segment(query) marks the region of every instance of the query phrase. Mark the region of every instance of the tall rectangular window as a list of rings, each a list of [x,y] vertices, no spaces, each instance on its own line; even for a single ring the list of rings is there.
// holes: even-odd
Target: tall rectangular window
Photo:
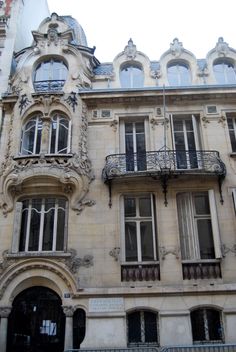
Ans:
[[[196,260],[213,259],[221,257],[219,229],[218,225],[216,209],[213,190],[206,192],[179,193],[177,196],[177,203],[180,239],[182,259],[185,260]]]
[[[232,152],[236,152],[236,114],[230,113],[228,114],[227,115],[227,120],[229,135],[231,144]]]
[[[173,115],[172,119],[173,139],[174,148],[176,152],[176,163],[178,169],[189,169],[198,168],[200,161],[198,157],[197,150],[200,150],[199,142],[198,121],[197,116],[193,115]]]
[[[148,195],[130,196],[124,196],[124,216],[125,254],[125,258],[124,258],[126,262],[145,262],[157,260],[156,240],[155,233],[154,206],[154,199],[153,195],[147,194]]]

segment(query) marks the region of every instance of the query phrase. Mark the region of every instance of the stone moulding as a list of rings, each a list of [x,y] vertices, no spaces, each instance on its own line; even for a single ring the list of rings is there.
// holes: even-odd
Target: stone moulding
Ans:
[[[43,155],[37,156],[29,156],[13,158],[2,164],[0,170],[0,207],[5,215],[13,210],[14,204],[14,200],[16,196],[23,193],[25,183],[29,184],[33,184],[36,188],[41,186],[44,181],[44,187],[49,187],[54,184],[60,187],[62,192],[70,195],[70,200],[71,208],[79,213],[82,211],[84,206],[88,205],[90,206],[94,204],[84,202],[84,198],[89,190],[89,183],[94,179],[91,168],[91,162],[87,159],[81,160],[78,155],[74,154],[75,155],[66,155],[62,156],[58,155],[52,156]],[[83,206],[81,208],[81,203],[83,200]]]

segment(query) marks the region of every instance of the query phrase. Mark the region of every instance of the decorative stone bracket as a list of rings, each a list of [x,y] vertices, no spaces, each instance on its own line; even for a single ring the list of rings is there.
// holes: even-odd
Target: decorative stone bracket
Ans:
[[[180,258],[180,249],[179,247],[171,246],[167,248],[164,246],[163,246],[159,248],[161,258],[162,258],[163,261],[167,255],[171,254],[175,256],[177,260],[178,259]]]

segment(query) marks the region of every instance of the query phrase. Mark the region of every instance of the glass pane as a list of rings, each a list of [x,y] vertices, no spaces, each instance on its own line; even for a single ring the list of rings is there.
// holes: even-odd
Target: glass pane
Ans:
[[[204,315],[203,310],[199,310],[201,309],[191,312],[190,317],[191,315],[191,321],[192,329],[193,341],[205,341],[206,339],[205,330],[204,319]]]
[[[137,342],[141,342],[141,325],[140,312],[135,312],[128,315],[128,342],[131,343]]]
[[[136,222],[130,222],[125,224],[125,231],[126,257],[126,261],[136,261],[138,260],[137,245]]]
[[[31,251],[38,251],[39,239],[40,227],[41,211],[41,202],[36,200],[32,203],[32,205],[30,229],[29,245],[28,250]]]
[[[179,131],[183,131],[183,121],[181,120],[175,119],[173,122],[174,127],[174,131],[178,132]]]
[[[45,212],[44,219],[43,238],[43,244],[42,249],[45,251],[50,251],[52,250],[53,238],[54,222],[55,208],[54,210],[55,204],[55,200],[46,199],[45,202]]]
[[[136,199],[134,198],[126,197],[124,198],[125,212],[125,217],[135,217],[136,215]]]
[[[138,67],[134,66],[127,66],[120,71],[120,79],[121,87],[126,88],[135,88],[142,87],[143,85],[144,77],[142,69]]]
[[[145,342],[157,342],[157,317],[155,313],[145,311],[144,313],[145,331]]]
[[[58,141],[58,148],[57,146],[58,153],[65,153],[67,152],[68,138],[68,120],[67,122],[64,118],[63,120],[60,120],[59,130]]]
[[[230,131],[229,133],[230,135],[231,147],[233,152],[236,152],[236,142],[235,133],[234,131]]]
[[[21,222],[21,229],[20,238],[19,251],[25,251],[26,238],[27,232],[27,228],[28,210],[28,203],[24,202],[23,205],[22,215]]]
[[[211,341],[222,340],[223,333],[220,318],[220,312],[212,309],[207,309],[206,312],[208,327],[209,338]]]
[[[139,199],[139,208],[140,216],[144,217],[149,216],[149,218],[152,214],[151,213],[151,200],[150,196],[148,197],[143,197]]]
[[[203,259],[211,259],[215,258],[213,238],[211,220],[209,219],[198,219],[197,222],[198,236],[199,240],[200,254],[200,258]]]
[[[140,223],[141,239],[141,244],[142,260],[145,261],[154,260],[153,240],[153,234],[152,223],[151,221],[149,222],[142,222]]]
[[[209,205],[208,194],[194,194],[194,197],[195,211],[197,215],[203,215],[210,214],[210,209]]]
[[[61,251],[65,250],[64,249],[64,241],[65,223],[65,201],[62,202],[64,202],[63,209],[59,208],[58,210],[58,214],[57,231],[57,237],[56,250]]]

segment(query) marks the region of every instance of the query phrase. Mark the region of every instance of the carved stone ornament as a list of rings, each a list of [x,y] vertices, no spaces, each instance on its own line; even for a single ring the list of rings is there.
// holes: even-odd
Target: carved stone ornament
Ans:
[[[160,254],[163,261],[167,255],[171,254],[175,256],[177,258],[175,259],[179,259],[180,255],[180,248],[173,246],[168,247],[168,248],[164,246],[160,247]]]
[[[76,93],[75,92],[71,92],[69,96],[65,99],[65,102],[69,104],[71,107],[72,105],[73,112],[75,112],[75,107],[78,105]]]
[[[116,132],[118,127],[118,120],[114,119],[110,122],[110,127],[112,127],[114,132]]]
[[[49,116],[52,104],[59,103],[60,101],[60,97],[55,96],[54,94],[52,95],[43,94],[43,95],[38,96],[34,98],[34,103],[37,104],[42,105],[43,107],[43,115],[45,116]]]
[[[230,252],[236,254],[236,244],[232,245],[232,247],[227,247],[227,245],[226,244],[222,244],[221,248],[222,256],[225,257],[226,257],[226,255]]]
[[[126,58],[129,59],[133,59],[135,58],[137,53],[136,47],[137,46],[133,44],[133,40],[130,38],[128,42],[128,45],[125,47],[124,52],[126,54]]]
[[[8,306],[2,306],[4,307],[0,307],[0,318],[8,318],[9,314],[10,315],[12,307]]]
[[[226,126],[226,122],[227,120],[226,116],[222,114],[218,119],[218,123],[222,124],[222,127],[225,127]]]
[[[75,307],[71,306],[62,306],[63,310],[64,313],[66,317],[73,317],[74,311],[75,311]]]
[[[224,42],[224,41],[223,37],[219,37],[218,40],[218,42],[216,44],[216,50],[218,54],[218,56],[227,56],[228,52],[229,52],[229,48],[228,43]]]
[[[109,255],[113,257],[115,260],[116,261],[118,261],[120,257],[120,247],[114,247],[109,253]]]
[[[13,210],[14,197],[20,193],[25,181],[46,175],[56,182],[61,184],[62,188],[66,187],[65,190],[70,190],[71,194],[71,205],[72,209],[81,212],[81,206],[80,202],[88,192],[90,182],[92,181],[93,177],[90,160],[83,158],[76,154],[72,156],[46,156],[42,154],[39,158],[30,157],[14,159],[9,163],[6,161],[1,165],[0,172],[0,207],[5,215],[9,212]]]
[[[174,38],[172,43],[170,45],[170,50],[172,55],[176,57],[180,56],[183,50],[183,46],[182,42],[179,41],[178,38]]]
[[[207,125],[208,124],[210,123],[209,119],[205,116],[202,116],[202,119],[203,125],[206,129]]]
[[[77,209],[77,214],[79,214],[83,211],[86,206],[90,207],[96,204],[96,202],[94,200],[84,199],[79,202],[78,203],[77,207],[76,211]]]
[[[93,266],[93,256],[91,255],[86,255],[82,258],[78,258],[76,250],[72,249],[70,249],[69,252],[71,253],[71,257],[66,260],[65,263],[69,270],[74,274],[76,274],[78,270],[81,266],[88,268],[92,266]]]
[[[155,126],[161,125],[163,126],[165,122],[167,128],[169,128],[169,120],[166,116],[165,120],[164,117],[159,117],[161,118],[151,118],[150,121],[152,128],[153,129],[155,129]]]

